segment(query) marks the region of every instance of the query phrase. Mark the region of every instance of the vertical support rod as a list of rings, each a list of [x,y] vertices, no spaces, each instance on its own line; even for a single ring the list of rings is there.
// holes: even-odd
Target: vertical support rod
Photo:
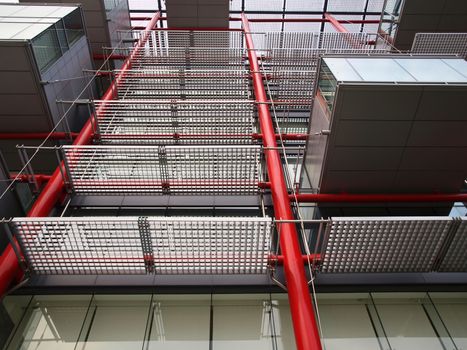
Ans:
[[[64,192],[65,186],[62,175],[62,171],[65,172],[63,161],[57,168],[28,213],[27,217],[44,217],[49,215],[49,214]],[[0,297],[4,295],[8,290],[13,282],[19,282],[22,277],[22,271],[19,265],[12,245],[8,244],[0,258]],[[139,49],[144,46],[150,34],[150,30],[154,29],[160,16],[160,12],[156,12],[146,27],[146,32],[144,32],[131,53],[124,63],[121,69],[122,73],[113,82],[103,96],[101,100],[111,100],[115,98],[116,94],[116,87],[124,76],[124,72],[131,69],[131,62],[135,57]],[[95,116],[91,115],[72,145],[85,145],[91,143],[93,136],[93,129],[91,120]],[[102,104],[100,108],[104,108],[106,104]],[[15,238],[15,246],[19,246]]]
[[[284,259],[284,270],[286,279],[297,350],[322,350],[321,342],[308,287],[296,228],[293,223],[280,223],[281,234],[279,243]],[[242,13],[242,21],[255,96],[257,104],[260,127],[263,138],[263,145],[271,148],[264,150],[271,189],[274,211],[276,219],[289,220],[294,220],[283,171],[282,162],[277,147],[272,119],[267,103],[267,98],[254,45],[248,20],[244,13]]]

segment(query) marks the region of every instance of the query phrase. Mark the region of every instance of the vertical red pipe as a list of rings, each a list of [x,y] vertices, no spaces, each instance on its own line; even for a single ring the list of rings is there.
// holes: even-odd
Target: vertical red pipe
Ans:
[[[302,350],[322,350],[321,343],[307,282],[295,224],[291,223],[282,223],[277,227],[280,232],[280,246],[284,259],[284,270],[287,286],[297,349]],[[265,149],[265,156],[270,184],[275,216],[279,220],[294,220],[282,167],[282,162],[277,147],[271,115],[267,103],[267,98],[260,69],[251,34],[248,18],[242,12],[242,21],[248,55],[259,119],[261,132],[263,136],[263,146],[275,149]]]
[[[41,217],[48,216],[64,191],[64,183],[62,177],[62,171],[65,171],[63,162],[55,171],[29,212],[27,217]],[[6,248],[0,258],[0,296],[3,296],[8,290],[12,282],[19,281],[22,277],[22,273],[12,246],[10,243]],[[91,116],[80,132],[72,145],[83,145],[91,143],[93,135],[93,129],[92,120],[95,116]],[[137,43],[134,49],[123,65],[121,71],[123,72],[131,68],[131,61],[135,56],[139,48],[143,47],[151,33],[145,32]],[[116,88],[124,74],[120,74],[108,89],[102,98],[104,100],[111,100],[115,98]],[[151,30],[155,27],[160,16],[158,11],[148,24],[146,30]],[[18,242],[14,242],[18,247]]]

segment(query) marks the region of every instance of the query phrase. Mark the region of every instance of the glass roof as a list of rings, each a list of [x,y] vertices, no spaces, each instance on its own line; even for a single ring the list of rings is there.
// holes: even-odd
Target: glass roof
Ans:
[[[250,19],[282,19],[324,18],[324,13],[331,13],[337,20],[379,20],[385,0],[230,0],[230,17],[238,17],[244,11]],[[320,31],[331,32],[335,30],[330,23],[308,22],[255,22],[251,24],[253,31]],[[129,0],[130,10],[133,16],[151,16],[154,11],[160,11],[164,16],[166,11],[165,0]],[[352,32],[376,32],[379,24],[371,23],[363,24],[344,24],[347,29]],[[230,28],[240,28],[240,21],[230,21]],[[133,25],[138,26],[144,25],[144,21],[133,21]],[[163,27],[167,27],[167,20],[162,20]]]

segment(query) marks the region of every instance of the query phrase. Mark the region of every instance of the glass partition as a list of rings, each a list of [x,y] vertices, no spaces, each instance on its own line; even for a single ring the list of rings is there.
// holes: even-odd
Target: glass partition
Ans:
[[[63,19],[65,26],[66,31],[68,40],[70,46],[81,37],[84,35],[84,31],[81,13],[80,9],[76,9],[65,17]]]
[[[31,40],[32,47],[37,64],[40,71],[44,72],[66,52],[73,44],[75,42],[84,35],[84,29],[80,9],[78,8],[62,19],[52,25],[47,29]]]
[[[62,51],[60,45],[57,32],[54,26],[52,26],[44,31],[32,40],[32,47],[37,64],[40,71],[43,72],[55,62],[62,55]]]
[[[329,111],[331,113],[333,109],[335,95],[337,87],[337,81],[329,68],[322,59],[321,63],[318,81],[318,93],[322,96],[326,103]]]
[[[19,296],[8,297],[3,301],[0,334],[0,348],[9,350],[24,349],[57,349],[100,350],[113,349],[176,350],[180,349],[207,350],[287,350],[295,348],[294,333],[286,294],[221,294],[155,295],[109,295]],[[323,344],[326,350],[347,350],[462,349],[467,348],[467,293],[350,293],[328,294],[318,294],[318,319],[321,324]]]

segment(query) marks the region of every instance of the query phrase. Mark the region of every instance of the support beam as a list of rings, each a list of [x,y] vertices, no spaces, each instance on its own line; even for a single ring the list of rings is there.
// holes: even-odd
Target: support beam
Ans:
[[[38,139],[43,140],[47,138],[51,140],[67,140],[76,138],[78,135],[78,133],[58,132],[54,132],[50,133],[44,132],[46,133],[0,133],[0,140],[13,139]]]
[[[341,24],[337,19],[328,13],[325,13],[324,16],[326,20],[330,22],[333,27],[339,32],[344,33],[348,33],[349,31],[343,26]]]
[[[11,180],[15,180],[21,182],[37,181],[40,187],[43,183],[50,181],[51,175],[35,174],[36,175],[20,174],[19,176],[16,174],[11,174],[10,177]]]
[[[319,254],[311,254],[309,255],[302,255],[302,261],[304,265],[307,265],[309,262],[319,264],[319,263],[321,259],[321,255]],[[270,264],[273,265],[277,263],[277,265],[283,265],[284,263],[284,256],[282,255],[272,255],[268,258],[270,259]]]
[[[120,54],[113,54],[109,55],[94,53],[93,55],[93,59],[96,60],[108,60],[106,59],[115,60],[124,60],[128,58],[128,56]],[[140,28],[143,30],[146,28]]]
[[[279,243],[284,259],[284,269],[295,336],[297,350],[322,350],[321,343],[304,269],[296,227],[294,223],[280,223],[277,227],[280,237]],[[257,104],[260,129],[263,136],[263,145],[270,148],[264,150],[269,180],[271,184],[271,192],[275,217],[280,220],[294,220],[284,176],[281,157],[278,151],[273,124],[269,109],[266,103],[267,99],[259,64],[254,46],[248,19],[245,14],[242,14],[242,21],[252,78],[255,97]]]
[[[249,19],[249,22],[254,23],[294,23],[329,23],[331,20],[320,18],[257,18],[253,19]],[[354,24],[379,24],[380,20],[355,20],[350,19],[345,21],[345,23]],[[230,17],[229,21],[241,21],[241,18],[237,17]]]
[[[65,173],[65,168],[63,162],[55,171],[45,187],[37,199],[28,213],[28,217],[43,217],[48,215],[64,193],[65,187],[62,176],[62,172]],[[22,271],[20,267],[12,245],[10,243],[6,248],[0,258],[0,297],[4,295],[9,289],[13,282],[18,282],[22,277]],[[139,48],[143,47],[149,37],[150,33],[146,31],[137,43],[134,49],[121,68],[121,73],[117,79],[113,82],[102,98],[102,100],[111,100],[115,98],[116,94],[116,88],[127,70],[131,69],[131,62],[135,56]],[[93,136],[93,121],[94,116],[90,116],[87,122],[75,140],[73,145],[85,145],[91,143]],[[157,12],[148,24],[146,28],[148,31],[154,29],[161,13]],[[14,244],[19,248],[18,244],[15,240]],[[106,107],[104,103],[100,108]]]
[[[427,202],[467,202],[467,193],[458,193],[454,194],[296,194],[296,198],[298,202],[323,203],[362,203],[393,202],[391,203],[400,202],[421,202],[419,203]],[[295,195],[289,195],[290,200],[295,200]]]

